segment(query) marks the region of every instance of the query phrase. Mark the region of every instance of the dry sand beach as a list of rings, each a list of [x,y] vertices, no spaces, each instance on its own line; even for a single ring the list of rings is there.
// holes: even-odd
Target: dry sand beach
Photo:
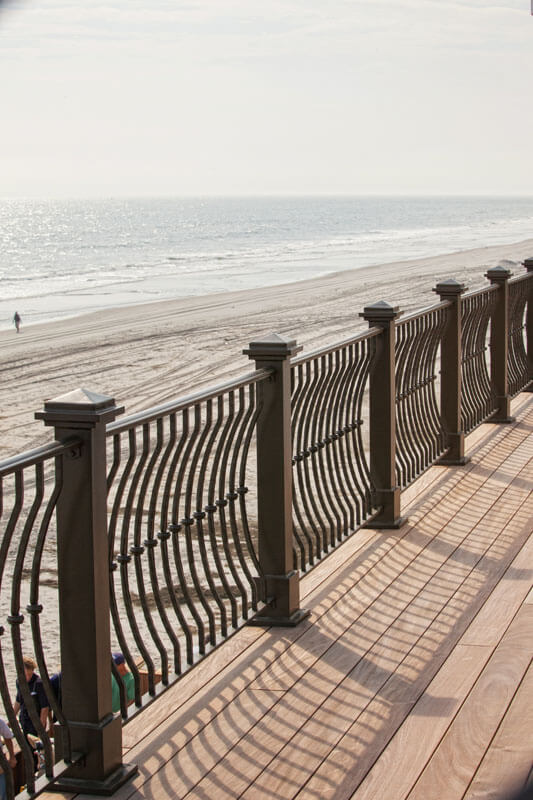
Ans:
[[[251,366],[242,352],[249,342],[273,331],[295,339],[308,351],[345,338],[367,326],[358,316],[366,305],[383,299],[407,312],[432,305],[437,300],[432,289],[440,279],[455,278],[472,290],[487,284],[484,274],[488,268],[504,263],[516,275],[523,273],[522,260],[533,255],[533,239],[514,244],[490,247],[434,257],[340,272],[307,281],[255,290],[210,295],[127,307],[50,323],[24,327],[17,336],[14,329],[0,332],[2,355],[0,395],[1,460],[49,441],[52,432],[34,419],[34,412],[41,409],[44,401],[81,387],[112,396],[131,413],[162,403],[248,371]]]

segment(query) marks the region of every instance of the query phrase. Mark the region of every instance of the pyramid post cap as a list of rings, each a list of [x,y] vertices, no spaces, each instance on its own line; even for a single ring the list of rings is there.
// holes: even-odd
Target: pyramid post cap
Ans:
[[[465,291],[467,287],[464,283],[458,281],[455,279],[451,278],[439,282],[432,291],[442,296],[447,295],[453,296],[458,295]]]
[[[397,318],[402,313],[399,309],[399,306],[391,306],[388,302],[381,300],[369,305],[365,306],[363,311],[358,315],[366,320],[379,322],[384,321],[389,321]]]
[[[124,411],[124,407],[117,407],[114,398],[81,387],[55,398],[45,401],[44,410],[36,413],[35,418],[44,420],[46,425],[59,425],[64,424],[69,427],[89,427],[98,423],[112,421],[116,416]]]
[[[263,338],[249,343],[249,347],[243,350],[243,354],[248,355],[250,359],[275,360],[281,360],[291,356],[301,351],[302,347],[298,345],[296,339],[289,339],[278,333],[270,333]]]
[[[500,282],[508,280],[512,275],[512,271],[502,265],[498,265],[493,267],[489,268],[484,276],[492,282]]]

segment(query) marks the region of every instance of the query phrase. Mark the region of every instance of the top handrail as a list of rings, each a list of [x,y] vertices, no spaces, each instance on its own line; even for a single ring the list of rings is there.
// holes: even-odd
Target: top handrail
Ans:
[[[120,419],[108,425],[106,432],[107,436],[116,435],[141,424],[146,424],[164,416],[179,412],[189,407],[215,398],[227,392],[236,390],[267,379],[271,376],[273,370],[265,369],[259,369],[229,381],[177,399],[128,416]]]
[[[444,300],[431,306],[428,306],[418,311],[415,311],[401,317],[396,324],[398,327],[409,322],[422,317],[439,310],[443,310],[451,306],[452,302],[448,300]]]
[[[482,287],[478,289],[464,294],[462,297],[463,300],[471,298],[485,294],[493,293],[498,291],[498,284],[490,284],[492,285]]]
[[[41,447],[18,454],[0,462],[0,479],[10,474],[24,468],[30,467],[47,460],[50,460],[67,452],[80,445],[81,441],[77,436],[62,443],[56,441],[42,446]]]
[[[533,279],[533,272],[527,272],[522,274],[514,276],[509,279],[509,283],[515,284],[521,282],[525,282],[525,281]]]
[[[308,353],[304,353],[291,360],[291,367],[298,366],[311,360],[341,349],[357,342],[369,339],[378,336],[382,333],[382,329],[378,327],[373,327],[339,342],[315,350]]]

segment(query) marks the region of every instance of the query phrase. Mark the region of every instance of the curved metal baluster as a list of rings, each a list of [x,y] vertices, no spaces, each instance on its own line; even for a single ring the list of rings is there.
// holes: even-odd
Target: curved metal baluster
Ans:
[[[206,514],[204,509],[203,492],[206,471],[208,467],[213,440],[213,434],[216,435],[216,429],[210,433],[212,426],[212,400],[207,400],[206,405],[206,418],[203,424],[204,429],[198,443],[191,465],[190,477],[195,478],[202,451],[203,456],[196,480],[196,511],[192,514],[196,522],[197,541],[199,548],[204,574],[213,598],[219,611],[222,636],[227,636],[227,614],[225,606],[220,596],[212,575],[206,548],[203,524]],[[202,588],[202,594],[209,609],[210,631],[210,638],[211,644],[216,645],[216,636],[215,615],[208,602],[205,593]],[[191,505],[194,492],[194,479],[191,479]],[[200,407],[196,406],[199,419],[200,417]],[[197,575],[196,565],[194,571]]]
[[[239,404],[244,413],[240,417],[241,421],[236,432],[229,470],[227,499],[229,501],[228,508],[233,541],[243,571],[249,584],[252,588],[252,595],[255,601],[254,588],[255,584],[245,557],[238,531],[235,502],[240,497],[237,488],[246,488],[238,486],[236,479],[239,453],[249,424],[254,417],[254,409],[248,403],[248,408],[244,412],[245,400],[244,388],[240,387],[239,392]],[[256,558],[253,563],[261,576],[263,576]]]
[[[159,653],[161,666],[161,680],[164,685],[168,685],[169,680],[168,669],[168,654],[155,625],[150,610],[144,582],[144,571],[142,561],[142,554],[147,553],[149,577],[152,594],[161,621],[166,631],[170,636],[175,648],[176,641],[160,596],[159,581],[156,568],[154,550],[158,543],[154,533],[154,515],[151,503],[146,523],[146,537],[142,545],[143,518],[145,507],[145,501],[155,468],[163,447],[162,421],[160,417],[156,422],[156,443],[151,456],[146,466],[137,497],[134,524],[134,556],[139,594],[146,622],[154,643]],[[139,470],[146,461],[145,454],[150,453],[150,424],[146,423],[143,427],[143,458],[139,463]],[[155,694],[155,673],[148,668],[149,694]]]
[[[309,507],[305,478],[305,471],[303,462],[306,457],[304,453],[303,435],[304,429],[303,423],[305,418],[304,412],[306,400],[309,395],[310,372],[309,362],[305,362],[306,379],[303,379],[304,365],[300,364],[291,368],[291,382],[293,389],[291,398],[292,418],[291,422],[293,479],[293,514],[298,524],[293,526],[293,532],[295,543],[293,550],[294,568],[298,566],[298,551],[301,571],[305,571],[307,562],[307,552],[313,560],[313,540],[308,529],[308,524],[313,532],[315,543],[319,549],[320,535]],[[297,387],[294,392],[294,383]],[[296,372],[298,377],[296,381]]]
[[[6,677],[6,670],[3,655],[2,641],[6,632],[3,626],[0,626],[0,690],[7,721],[14,734],[23,754],[26,768],[33,771],[33,758],[13,710],[13,703]],[[22,471],[17,471],[14,477],[14,484],[15,498],[0,545],[0,583],[3,582],[3,578],[10,547],[20,514],[23,507],[24,489],[22,477]],[[0,476],[0,516],[3,516],[4,479]],[[6,781],[12,792],[14,791],[12,771],[6,769]]]
[[[350,465],[351,458],[349,454],[349,440],[348,435],[351,430],[351,421],[349,417],[349,409],[353,394],[354,383],[357,367],[354,356],[355,352],[354,344],[350,344],[344,350],[344,357],[346,365],[341,383],[339,387],[338,425],[339,441],[338,451],[336,455],[336,468],[342,477],[341,484],[349,517],[348,528],[345,534],[355,529],[356,519],[360,519],[360,504],[352,477],[353,465]]]
[[[406,400],[408,393],[408,376],[407,369],[408,341],[407,324],[403,323],[396,326],[396,354],[395,352],[397,381],[396,394],[396,430],[397,434],[396,469],[399,485],[406,486],[410,481],[411,473],[412,455],[410,451],[407,425]]]
[[[462,385],[463,389],[462,402],[462,407],[463,427],[466,433],[470,432],[476,425],[475,416],[476,409],[473,392],[472,359],[474,358],[472,340],[474,313],[474,298],[466,297],[463,301],[462,338],[463,345],[462,368]]]
[[[114,578],[114,573],[117,567],[117,563],[114,559],[115,555],[115,549],[116,527],[120,504],[120,499],[116,494],[113,502],[108,524],[108,555],[110,567],[110,611],[114,630],[122,650],[126,649],[126,638],[123,629],[119,611],[115,589]],[[107,477],[107,488],[108,502],[110,497],[110,493],[121,462],[121,441],[119,433],[113,436],[113,461]],[[140,691],[136,695],[136,702],[140,703]],[[124,714],[124,709],[121,708],[121,713]],[[120,480],[119,487],[117,491],[120,492]]]
[[[154,693],[153,679],[154,667],[152,659],[138,626],[130,590],[128,566],[135,551],[135,544],[128,552],[129,534],[129,525],[131,517],[133,497],[140,475],[139,464],[130,479],[137,456],[137,444],[136,429],[132,428],[128,431],[129,457],[124,467],[115,498],[111,520],[113,527],[113,537],[120,513],[120,503],[124,495],[129,480],[130,482],[120,526],[120,553],[116,559],[120,566],[120,574],[123,600],[129,626],[138,649],[149,671],[152,670],[152,682],[149,686],[149,692]],[[123,636],[122,626],[116,631],[122,652],[134,676],[135,686],[135,705],[141,705],[139,672],[132,655],[128,641]],[[141,458],[141,462],[146,461],[146,452]]]
[[[255,399],[256,395],[254,385],[249,385],[249,406],[251,411],[244,434],[240,450],[239,475],[239,486],[236,491],[239,495],[239,503],[244,534],[249,554],[260,579],[264,580],[264,574],[260,564],[256,548],[252,540],[248,520],[245,497],[248,491],[246,485],[246,474],[251,440],[256,428],[258,418],[263,408],[262,403],[256,406]],[[252,593],[252,607],[254,611],[258,609],[256,595]],[[255,582],[252,583],[255,589]]]
[[[19,683],[19,690],[34,727],[44,744],[47,739],[48,748],[51,742],[42,725],[27,683],[24,676],[23,657],[21,635],[21,626],[24,620],[20,607],[22,576],[28,546],[34,523],[44,495],[44,484],[42,474],[42,464],[35,464],[35,494],[27,515],[18,543],[14,570],[12,580],[11,603],[11,613],[7,620],[11,626],[11,635],[14,659]],[[33,772],[33,755],[30,747],[25,738],[21,741],[17,738],[24,754],[28,792],[33,793],[35,789],[35,780]],[[16,473],[16,493],[21,499],[22,505],[24,496],[24,477],[21,470]]]
[[[183,567],[183,563],[178,535],[183,528],[183,522],[177,523],[179,516],[179,508],[182,488],[186,472],[189,468],[191,454],[195,445],[195,439],[198,433],[197,421],[195,417],[195,427],[189,437],[189,414],[190,408],[183,410],[182,424],[183,432],[187,431],[187,442],[179,468],[174,493],[172,512],[172,525],[168,527],[172,529],[172,539],[174,560],[181,589],[188,608],[196,624],[198,637],[198,645],[200,654],[205,655],[205,627],[204,622],[192,598]],[[187,551],[187,532],[185,532],[185,546]]]
[[[430,353],[433,313],[430,312],[417,320],[419,347],[419,362],[417,368],[417,388],[415,400],[415,406],[417,410],[418,420],[420,458],[419,469],[417,473],[417,477],[431,464],[431,447],[432,439],[430,425],[429,409],[427,405],[427,397],[426,390],[428,375],[428,361],[430,357]]]
[[[223,440],[219,435],[222,428],[225,412],[224,396],[220,395],[217,399],[217,412],[216,419],[200,472],[203,477],[210,470],[207,494],[207,503],[204,507],[207,517],[207,522],[211,553],[214,560],[218,575],[231,608],[231,619],[233,628],[237,628],[237,603],[232,589],[227,578],[225,566],[222,562],[216,535],[216,528],[214,515],[217,509],[215,502],[215,487]],[[223,615],[221,622],[222,637],[227,635],[226,609]],[[217,438],[218,442],[209,466],[207,456],[213,449]],[[198,499],[196,506],[200,507]]]
[[[355,511],[355,524],[359,525],[364,518],[369,486],[364,481],[362,463],[364,459],[364,449],[361,432],[362,420],[361,416],[365,381],[365,363],[368,370],[368,363],[365,352],[366,342],[351,344],[351,360],[353,364],[352,374],[346,395],[345,430],[346,466],[351,477],[352,495]]]
[[[327,378],[322,388],[320,400],[320,412],[318,416],[319,425],[317,458],[323,491],[329,510],[335,521],[334,525],[330,532],[330,544],[334,547],[336,542],[340,540],[342,528],[341,518],[336,501],[332,493],[333,489],[333,473],[330,455],[330,451],[335,440],[334,435],[331,431],[331,421],[332,407],[331,398],[334,397],[337,378],[337,372],[334,368],[333,361],[333,353],[329,352],[327,356]]]
[[[51,520],[56,508],[57,501],[62,488],[63,462],[62,457],[55,457],[55,480],[53,489],[46,504],[37,535],[32,563],[30,582],[29,603],[26,609],[31,616],[32,639],[34,644],[35,654],[40,676],[51,708],[61,726],[64,760],[69,761],[71,753],[69,728],[51,686],[45,659],[39,620],[43,607],[39,602],[39,585],[43,552]],[[53,777],[53,769],[54,763],[52,746],[48,736],[43,741],[45,756],[45,772],[48,777]],[[35,479],[42,483],[42,492],[44,497],[44,476],[42,470],[39,470],[39,477]]]
[[[329,432],[326,437],[327,444],[324,450],[327,464],[329,480],[327,482],[333,493],[332,501],[337,512],[336,517],[338,521],[337,528],[337,539],[339,543],[348,532],[348,522],[349,516],[347,498],[340,480],[341,473],[339,468],[338,453],[339,442],[344,434],[339,421],[341,399],[339,393],[346,367],[346,350],[343,348],[334,352],[335,366],[332,372],[332,383],[329,401],[326,407],[325,431]]]
[[[235,444],[235,439],[243,418],[245,411],[242,399],[242,393],[240,389],[238,408],[235,414],[235,398],[232,396],[232,412],[233,418],[230,430],[227,434],[219,471],[218,488],[218,498],[215,502],[219,510],[225,552],[230,564],[234,564],[228,532],[230,529],[233,543],[235,545],[235,538],[232,526],[231,514],[228,523],[226,510],[229,506],[228,489],[229,481],[227,475],[230,464],[230,457]],[[243,618],[247,618],[248,608],[248,598],[247,591],[240,580],[241,593],[242,613]],[[238,562],[248,581],[245,569],[245,565],[242,550],[236,549]],[[256,588],[252,586],[252,592],[257,592]]]
[[[322,551],[327,552],[330,546],[334,546],[335,540],[335,523],[330,511],[328,499],[325,495],[325,487],[323,482],[322,467],[319,452],[324,448],[325,444],[322,440],[322,421],[321,416],[324,393],[328,383],[328,373],[326,365],[326,356],[322,355],[317,361],[320,365],[320,377],[314,388],[312,403],[312,412],[310,420],[310,439],[312,443],[308,448],[311,452],[311,465],[316,493],[322,513],[327,521],[325,527],[325,538],[322,544]]]
[[[299,443],[298,452],[301,459],[298,463],[299,482],[305,502],[305,510],[310,509],[309,516],[312,521],[311,526],[314,534],[316,551],[314,550],[312,539],[307,534],[306,539],[309,546],[307,557],[309,564],[313,565],[315,557],[320,558],[322,552],[327,552],[327,531],[317,502],[316,479],[313,467],[314,454],[316,448],[311,437],[311,426],[316,412],[315,397],[316,391],[320,381],[319,366],[319,359],[314,359],[310,362],[306,362],[307,375],[305,397],[301,412],[301,419],[299,431]],[[301,569],[306,569],[304,564]]]
[[[435,388],[437,357],[444,330],[444,309],[438,309],[432,317],[432,326],[428,334],[428,351],[424,376],[424,393],[425,399],[424,406],[427,410],[427,421],[429,433],[429,463],[433,464],[440,456],[444,449],[443,433],[440,421],[440,417]]]
[[[184,614],[176,594],[175,585],[171,570],[171,560],[167,541],[172,538],[174,560],[176,561],[175,554],[175,539],[182,526],[175,522],[168,523],[169,505],[172,497],[174,505],[175,496],[172,488],[182,452],[188,437],[188,416],[182,417],[185,421],[182,427],[181,435],[166,476],[164,488],[162,494],[161,517],[161,529],[158,535],[161,545],[161,557],[167,589],[174,612],[178,619],[182,631],[185,637],[187,663],[192,664],[194,660],[194,649],[193,634],[189,623]],[[170,437],[168,447],[170,453],[176,440],[176,415],[174,412],[170,418]],[[181,590],[187,603],[187,598],[184,592],[185,582],[179,570],[177,574]]]
[[[156,539],[155,530],[158,500],[160,495],[161,482],[176,440],[175,414],[169,417],[169,438],[162,454],[155,474],[151,489],[147,523],[147,537],[144,543],[148,550],[148,556],[150,576],[154,597],[160,617],[167,635],[172,643],[174,663],[174,672],[179,675],[181,671],[181,653],[179,640],[170,621],[165,607],[163,603],[155,554],[157,542],[160,542],[161,561],[166,561],[163,546],[163,530],[161,526]],[[163,448],[164,436],[164,419],[160,417],[156,420],[157,432],[157,444],[149,469],[150,475],[155,467],[156,461]],[[163,572],[166,586],[170,599],[176,601],[172,583],[169,588],[165,573],[165,566],[163,563]],[[161,679],[163,684],[168,683],[168,657],[162,673]]]
[[[139,600],[147,627],[153,642],[158,650],[161,661],[162,674],[168,684],[168,658],[165,646],[162,641],[153,620],[149,605],[145,584],[144,571],[142,560],[146,548],[142,543],[142,521],[144,509],[144,500],[150,478],[153,470],[154,460],[158,457],[161,447],[160,441],[158,450],[156,446],[153,457],[148,461],[151,444],[150,423],[145,423],[142,427],[142,452],[131,482],[123,522],[124,529],[129,533],[131,516],[133,515],[133,542],[129,553],[133,555],[137,587]],[[149,659],[144,658],[148,676],[148,690],[151,695],[155,695],[155,667],[151,654]],[[134,676],[136,682],[141,680],[134,659],[128,660],[128,665]],[[152,550],[153,545],[149,544],[147,549]]]
[[[477,413],[475,419],[476,424],[480,424],[490,413],[489,400],[489,396],[490,392],[486,389],[488,382],[488,374],[485,369],[486,363],[485,359],[486,345],[486,334],[489,318],[484,307],[483,299],[484,295],[477,297],[475,323],[473,330],[473,338],[474,357],[471,364],[472,370],[472,386],[474,398],[474,405]],[[487,374],[487,380],[484,379]]]
[[[370,371],[376,352],[376,339],[373,337],[361,343],[361,347],[364,351],[364,358],[361,362],[361,366],[357,383],[357,403],[355,416],[357,421],[361,421],[353,431],[354,447],[360,476],[364,483],[365,488],[363,508],[363,518],[373,509],[372,499],[373,495],[371,481],[369,461],[363,438],[363,407],[365,395],[368,386]]]
[[[239,592],[243,609],[247,610],[247,594],[246,589],[235,566],[233,556],[231,552],[224,509],[228,502],[224,497],[225,454],[229,452],[233,439],[235,415],[235,391],[230,391],[227,396],[227,417],[220,438],[212,471],[208,497],[208,505],[210,517],[214,528],[214,515],[217,510],[223,549],[226,561]],[[236,598],[231,591],[232,605],[232,627],[237,627],[238,612]],[[218,498],[216,500],[217,484],[219,479],[221,486]],[[247,611],[243,611],[243,617],[246,618]]]
[[[465,413],[467,414],[465,432],[468,432],[474,428],[476,424],[476,410],[475,397],[473,387],[473,376],[476,374],[473,371],[473,360],[475,357],[474,346],[472,340],[474,328],[474,321],[475,301],[473,297],[469,303],[463,326],[463,338],[465,353],[465,358],[463,364],[463,383],[465,399]]]
[[[409,387],[406,403],[408,411],[407,416],[409,442],[413,456],[410,479],[411,483],[421,471],[421,438],[419,432],[419,422],[417,405],[419,384],[420,352],[420,336],[419,331],[420,319],[416,318],[410,322],[408,330],[409,339],[408,356],[407,363]]]

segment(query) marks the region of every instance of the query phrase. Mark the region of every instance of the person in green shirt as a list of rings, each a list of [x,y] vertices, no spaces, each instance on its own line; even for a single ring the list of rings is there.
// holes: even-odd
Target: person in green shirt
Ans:
[[[121,652],[113,653],[113,660],[120,674],[126,693],[126,701],[128,706],[134,700],[135,694],[135,688],[134,677],[126,665],[124,656]],[[112,684],[112,711],[116,712],[120,711],[120,694],[118,684],[113,674],[111,675]]]

